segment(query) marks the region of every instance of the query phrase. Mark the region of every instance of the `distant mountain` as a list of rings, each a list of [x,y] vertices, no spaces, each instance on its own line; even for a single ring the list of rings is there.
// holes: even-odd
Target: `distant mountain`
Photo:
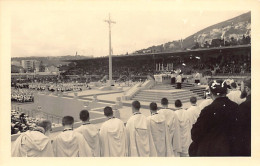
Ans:
[[[216,24],[203,29],[196,33],[190,36],[189,36],[183,40],[173,41],[156,46],[154,46],[136,51],[135,53],[144,53],[159,52],[178,51],[188,49],[192,49],[196,44],[200,47],[204,47],[205,43],[210,45],[211,44],[213,39],[221,39],[225,41],[226,42],[230,42],[234,40],[238,41],[241,40],[247,36],[251,37],[251,11],[233,18]]]

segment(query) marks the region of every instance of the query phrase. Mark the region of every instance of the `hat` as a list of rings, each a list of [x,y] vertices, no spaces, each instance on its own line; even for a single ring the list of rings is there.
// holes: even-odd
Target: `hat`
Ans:
[[[221,95],[226,94],[227,92],[227,85],[225,81],[219,80],[214,80],[210,82],[209,84],[210,92],[211,90],[212,94],[220,96],[218,95]]]

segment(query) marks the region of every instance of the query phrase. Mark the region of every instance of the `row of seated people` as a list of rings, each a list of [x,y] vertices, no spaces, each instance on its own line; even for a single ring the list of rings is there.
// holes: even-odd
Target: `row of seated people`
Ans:
[[[167,98],[162,98],[161,103],[162,107],[159,111],[157,104],[153,102],[149,105],[151,114],[148,118],[140,112],[141,105],[139,101],[132,101],[132,111],[133,115],[130,117],[125,126],[122,120],[114,117],[112,107],[104,107],[104,114],[107,118],[107,121],[103,123],[98,130],[95,125],[90,123],[89,112],[86,110],[82,110],[79,115],[82,121],[82,125],[77,129],[73,130],[74,118],[70,116],[63,117],[62,122],[64,130],[51,141],[48,137],[51,129],[51,125],[49,121],[43,121],[38,124],[38,128],[34,131],[28,132],[20,136],[16,141],[12,149],[12,156],[33,156],[37,157],[42,156],[71,157],[124,157],[128,156],[143,157],[176,157],[199,156],[226,156],[247,155],[250,153],[246,150],[250,144],[245,139],[248,135],[247,124],[251,124],[251,119],[243,119],[245,115],[244,112],[239,116],[241,111],[245,111],[249,114],[251,107],[245,107],[245,103],[248,106],[247,100],[243,102],[239,105],[231,100],[227,93],[227,85],[224,81],[218,80],[214,80],[209,85],[211,97],[203,101],[198,106],[196,97],[190,97],[191,106],[187,109],[182,109],[182,103],[179,99],[175,101],[175,110],[169,109],[169,103]],[[240,94],[246,94],[248,100],[249,100],[251,84],[251,80],[245,82],[242,86]],[[236,93],[232,93],[231,97],[241,97]],[[37,141],[33,141],[34,135],[38,135]],[[44,147],[40,149],[34,149],[39,146]],[[41,137],[44,141],[38,141]]]
[[[51,83],[44,83],[46,84],[40,83],[30,83],[28,87],[30,89],[41,91],[43,91],[47,88],[48,90],[53,92],[56,91],[64,92],[67,91],[82,91],[83,87],[87,88],[85,89],[90,89],[89,85],[88,85],[84,83],[59,83],[55,84]]]
[[[36,124],[41,120],[40,118],[36,118],[30,117],[27,115],[25,113],[14,110],[11,110],[11,134],[17,134],[22,133],[27,131],[31,131],[35,129],[37,126]],[[59,126],[59,125],[55,123],[52,123],[52,127]]]
[[[21,89],[11,89],[11,101],[20,102],[34,102],[34,97],[33,93],[29,90]]]

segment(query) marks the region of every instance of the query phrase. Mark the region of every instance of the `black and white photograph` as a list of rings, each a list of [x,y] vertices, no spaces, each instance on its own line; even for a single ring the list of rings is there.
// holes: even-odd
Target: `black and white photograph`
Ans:
[[[1,18],[8,18],[0,24],[5,31],[8,54],[1,63],[6,69],[1,68],[1,80],[6,83],[1,85],[1,92],[6,91],[1,97],[5,114],[0,114],[5,126],[6,143],[10,144],[8,154],[11,161],[18,158],[61,157],[92,157],[99,158],[116,157],[129,158],[134,157],[165,158],[188,160],[195,157],[212,157],[216,160],[221,157],[252,159],[254,155],[252,149],[257,147],[252,134],[251,105],[251,77],[258,74],[257,69],[252,72],[251,63],[258,65],[254,58],[258,53],[252,49],[253,45],[258,45],[253,32],[260,27],[254,27],[254,1],[247,7],[238,7],[236,9],[236,3],[228,3],[221,8],[225,1],[216,4],[212,2],[209,8],[202,4],[186,6],[183,1],[177,1],[172,4],[168,1],[139,1],[110,1],[106,2],[82,1],[44,1],[16,3],[11,1],[1,13]],[[3,79],[2,73],[6,73]]]

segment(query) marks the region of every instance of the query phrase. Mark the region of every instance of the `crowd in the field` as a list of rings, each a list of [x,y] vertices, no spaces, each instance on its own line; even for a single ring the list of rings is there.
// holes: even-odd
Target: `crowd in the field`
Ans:
[[[25,102],[34,102],[34,96],[32,91],[27,89],[11,89],[11,101],[20,102],[24,103]]]
[[[17,83],[15,87],[15,89],[25,89],[41,91],[45,91],[47,89],[49,91],[58,91],[62,92],[69,91],[82,91],[82,89],[91,89],[88,84],[84,83],[67,83],[64,82],[60,83]]]
[[[122,120],[115,118],[111,107],[104,107],[104,114],[107,118],[107,121],[103,123],[99,130],[90,122],[88,110],[82,110],[79,115],[83,125],[76,129],[73,128],[74,118],[70,116],[63,117],[62,122],[64,130],[51,141],[48,137],[50,133],[52,124],[47,120],[38,122],[36,128],[32,131],[25,132],[16,140],[12,149],[12,156],[32,156],[36,157],[45,156],[68,157],[125,157],[129,156],[134,157],[177,157],[200,156],[251,156],[251,78],[242,82],[239,90],[235,81],[228,85],[226,81],[218,80],[214,80],[209,83],[207,98],[198,105],[196,97],[191,97],[190,102],[191,106],[187,109],[183,109],[181,100],[175,100],[175,109],[170,109],[167,98],[162,98],[160,110],[155,102],[151,102],[149,107],[151,115],[147,117],[140,112],[141,104],[139,101],[132,101],[132,115],[125,125]],[[17,120],[24,121],[21,117]]]

